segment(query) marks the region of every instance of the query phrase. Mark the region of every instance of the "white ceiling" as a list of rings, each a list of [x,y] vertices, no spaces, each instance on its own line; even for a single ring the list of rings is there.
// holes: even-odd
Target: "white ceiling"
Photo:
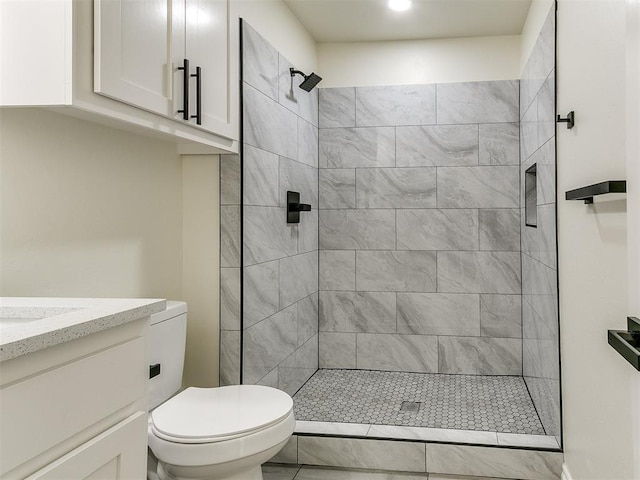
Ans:
[[[531,0],[413,0],[413,8],[404,12],[391,11],[387,6],[387,0],[283,0],[318,43],[331,42],[383,41],[506,35],[520,35],[529,9]]]

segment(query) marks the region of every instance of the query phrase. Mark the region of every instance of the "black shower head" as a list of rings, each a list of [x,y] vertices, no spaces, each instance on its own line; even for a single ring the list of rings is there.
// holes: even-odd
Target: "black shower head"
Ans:
[[[290,73],[292,77],[298,74],[302,75],[304,77],[304,81],[299,85],[300,88],[308,92],[310,92],[323,78],[312,72],[309,76],[300,71],[290,68]]]

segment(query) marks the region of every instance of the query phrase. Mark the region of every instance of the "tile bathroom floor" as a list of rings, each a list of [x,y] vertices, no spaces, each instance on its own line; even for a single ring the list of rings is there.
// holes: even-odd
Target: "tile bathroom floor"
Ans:
[[[336,468],[293,465],[271,464],[266,464],[262,466],[264,480],[506,480],[504,479],[494,479],[486,477],[451,476],[447,475],[420,473],[402,473],[380,472],[360,470],[340,469]]]
[[[296,433],[320,433],[421,439],[425,440],[466,441],[473,443],[517,444],[520,437],[545,436],[545,432],[522,377],[510,376],[457,375],[355,370],[321,369],[294,395],[294,412],[298,422]],[[558,448],[551,437],[535,437],[542,441],[541,447]],[[429,438],[429,432],[440,432],[446,438]],[[454,432],[469,432],[466,437],[456,440]],[[397,427],[427,427],[403,430]]]

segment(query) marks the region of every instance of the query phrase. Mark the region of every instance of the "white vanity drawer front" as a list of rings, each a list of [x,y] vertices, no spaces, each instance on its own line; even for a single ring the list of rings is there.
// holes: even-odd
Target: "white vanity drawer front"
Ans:
[[[143,479],[146,475],[147,442],[147,412],[138,412],[125,420],[32,475],[24,480],[58,480],[62,479],[97,480],[109,479],[118,480]]]
[[[0,425],[0,443],[3,447],[0,462],[0,476],[129,405],[146,394],[148,371],[146,359],[146,345],[143,337],[138,338],[4,387],[0,391],[0,403],[4,412],[11,412],[11,415],[3,415]]]

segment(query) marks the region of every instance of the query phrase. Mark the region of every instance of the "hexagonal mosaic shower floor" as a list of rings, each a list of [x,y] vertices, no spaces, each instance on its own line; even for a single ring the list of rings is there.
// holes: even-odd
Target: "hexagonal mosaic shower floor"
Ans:
[[[508,376],[457,375],[354,370],[320,370],[294,395],[294,411],[297,420],[438,428],[538,435],[545,435],[544,430],[522,377]]]

